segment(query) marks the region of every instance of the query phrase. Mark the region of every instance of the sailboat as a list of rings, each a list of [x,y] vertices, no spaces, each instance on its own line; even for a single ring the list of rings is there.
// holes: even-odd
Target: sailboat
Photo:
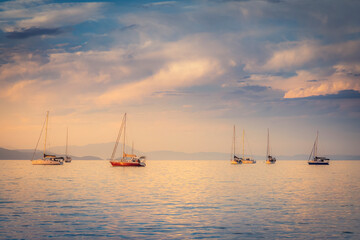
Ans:
[[[268,164],[274,164],[276,162],[276,158],[271,155],[270,152],[269,136],[269,128],[268,130],[267,143],[267,147],[266,162]]]
[[[64,161],[64,158],[62,157],[57,157],[54,155],[52,155],[46,154],[46,147],[47,135],[48,121],[49,111],[47,111],[46,118],[44,124],[46,124],[45,131],[44,150],[43,154],[43,158],[41,159],[34,160],[34,158],[39,141],[41,137],[43,131],[44,125],[41,131],[40,136],[35,149],[33,156],[31,161],[32,165],[62,165]]]
[[[122,122],[115,144],[113,152],[111,157],[110,160],[111,165],[115,167],[116,166],[124,166],[122,167],[131,166],[144,167],[146,166],[145,161],[146,157],[144,156],[138,157],[134,154],[129,154],[125,153],[126,132],[126,114],[125,112]],[[123,149],[122,158],[119,160],[114,160],[119,141],[121,137],[122,131],[124,135],[123,138]]]
[[[65,161],[66,163],[70,163],[72,160],[73,159],[69,156],[68,155],[68,127],[67,129],[67,133],[66,142],[66,146]]]
[[[245,130],[243,130],[243,157],[241,159],[242,163],[245,164],[255,164],[256,162],[256,160],[252,159],[253,158],[247,157],[245,159],[244,152],[244,142]]]
[[[235,155],[236,154],[235,147],[236,144],[235,137],[236,139],[235,134],[235,126],[234,124],[233,133],[233,140],[232,145],[231,160],[231,164],[241,164],[242,162],[240,158]]]
[[[313,148],[309,157],[308,162],[309,165],[329,165],[329,159],[325,157],[320,157],[319,158],[317,149],[318,147],[318,132],[317,130],[317,135],[314,143]]]

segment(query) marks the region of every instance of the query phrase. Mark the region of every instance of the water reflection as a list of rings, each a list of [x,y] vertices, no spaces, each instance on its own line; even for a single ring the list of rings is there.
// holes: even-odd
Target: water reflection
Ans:
[[[63,166],[34,166],[26,161],[0,161],[2,173],[0,184],[0,206],[1,212],[0,239],[13,238],[39,239],[50,238],[60,239],[83,238],[115,238],[179,239],[188,238],[248,239],[257,238],[296,238],[300,239],[327,238],[359,238],[360,202],[359,180],[360,161],[334,161],[328,166],[310,166],[302,161],[279,161],[272,166],[259,162],[254,165],[231,165],[226,161],[149,161],[146,168],[114,168],[106,161],[75,161]]]

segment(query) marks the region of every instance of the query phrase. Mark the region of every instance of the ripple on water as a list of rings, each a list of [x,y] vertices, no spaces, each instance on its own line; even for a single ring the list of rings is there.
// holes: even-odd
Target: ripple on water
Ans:
[[[311,168],[301,161],[283,161],[271,166],[260,163],[250,167],[244,166],[232,166],[226,161],[186,161],[149,161],[147,168],[111,168],[106,161],[75,161],[63,168],[37,168],[19,161],[0,162],[3,172],[0,178],[0,202],[1,216],[0,239],[43,239],[47,238],[64,239],[122,239],[253,239],[261,238],[272,239],[288,238],[293,239],[360,239],[358,224],[360,220],[360,193],[356,184],[360,181],[360,161],[339,162],[326,168]],[[341,179],[341,184],[334,183],[328,179]]]

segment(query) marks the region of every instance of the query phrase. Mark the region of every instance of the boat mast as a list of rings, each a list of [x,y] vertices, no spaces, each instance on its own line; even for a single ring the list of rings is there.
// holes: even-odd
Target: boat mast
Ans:
[[[113,161],[115,157],[116,152],[118,145],[122,132],[122,130],[124,126],[124,124],[126,113],[125,113],[121,124],[117,138],[115,144],[112,155],[111,156],[110,160]]]
[[[268,130],[267,143],[267,157],[268,159],[270,152],[270,151],[269,147],[270,149],[269,144],[269,128],[266,130]]]
[[[236,137],[235,133],[236,135],[235,130],[235,126],[234,124],[233,131],[233,153],[231,157],[232,161],[233,160],[236,153],[236,152],[235,149],[236,151],[235,146],[236,145],[235,142]]]
[[[67,126],[67,131],[66,144],[66,158],[68,155],[68,128]]]
[[[317,136],[314,142],[314,143],[311,153],[309,157],[309,160],[314,159],[316,157],[317,151],[317,145],[318,133],[317,131]]]
[[[242,139],[243,137],[242,141],[243,139],[243,159],[245,159],[244,156],[244,138],[245,132],[243,128],[243,134]]]
[[[126,114],[125,112],[124,119],[124,132],[123,147],[123,158],[125,155],[125,147],[126,133]]]
[[[315,156],[314,157],[318,156],[317,155],[317,147],[319,135],[319,131],[316,131],[316,134],[315,147],[314,151],[315,150],[314,152]]]
[[[46,147],[47,135],[48,121],[49,110],[48,112],[47,110],[46,121],[45,135],[44,148],[44,158],[45,156]]]

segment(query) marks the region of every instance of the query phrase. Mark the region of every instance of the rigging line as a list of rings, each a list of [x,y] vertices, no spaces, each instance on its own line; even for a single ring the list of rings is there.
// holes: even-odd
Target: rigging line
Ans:
[[[46,136],[45,134],[46,138],[45,144],[46,146],[44,148],[44,152],[45,154],[45,149],[49,149],[47,150],[50,154],[54,154],[50,152],[49,152],[52,145],[53,138],[52,140],[53,133],[52,135],[53,130],[52,125],[53,127],[53,118],[50,116],[48,116],[48,118],[46,126]]]
[[[271,147],[270,149],[269,135],[269,127],[267,130],[268,135],[267,133],[267,158],[270,154],[270,151]]]
[[[233,160],[235,153],[233,153],[233,148],[234,142],[231,147],[230,156],[230,160]]]
[[[67,130],[66,141],[66,146],[65,155],[68,156],[68,128],[67,126]]]
[[[250,155],[253,159],[252,149],[251,151],[251,149],[248,136],[244,134],[246,143],[249,149]]]
[[[35,156],[38,145],[41,138],[44,127],[46,122],[46,118],[45,118],[41,131],[40,135],[37,142],[36,146],[33,153],[32,160],[34,160],[34,156]]]
[[[231,150],[230,160],[234,160],[233,159],[236,154],[235,153],[235,124],[234,127],[233,132],[233,136]]]
[[[124,116],[119,131],[115,144],[112,155],[111,156],[110,160],[113,161],[115,156],[118,145],[122,132],[122,131],[124,127],[124,123],[125,115]]]
[[[124,119],[124,134],[123,145],[123,149],[122,158],[124,158],[124,154],[126,149],[126,119],[127,121],[126,117],[126,113],[125,112]]]
[[[311,153],[309,157],[309,161],[313,155],[315,147],[316,141],[317,140],[315,140]]]

